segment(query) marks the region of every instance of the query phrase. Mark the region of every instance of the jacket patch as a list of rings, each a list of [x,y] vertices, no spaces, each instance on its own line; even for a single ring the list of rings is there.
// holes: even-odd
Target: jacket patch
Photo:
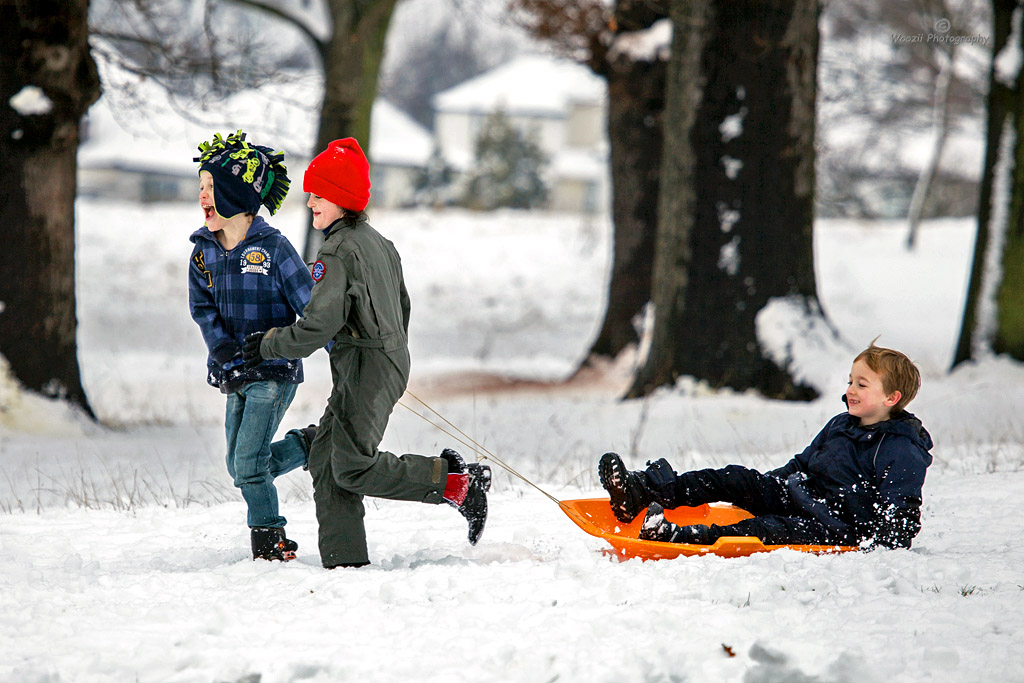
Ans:
[[[311,276],[314,282],[319,282],[324,276],[326,272],[326,267],[323,262],[318,260],[313,265],[311,272]]]
[[[241,273],[256,273],[265,275],[269,274],[271,263],[270,253],[265,249],[259,246],[249,246],[242,253],[240,261]]]
[[[213,282],[212,273],[207,268],[205,262],[205,257],[203,251],[198,251],[193,257],[193,261],[196,265],[198,269],[207,279],[207,289],[213,289]]]

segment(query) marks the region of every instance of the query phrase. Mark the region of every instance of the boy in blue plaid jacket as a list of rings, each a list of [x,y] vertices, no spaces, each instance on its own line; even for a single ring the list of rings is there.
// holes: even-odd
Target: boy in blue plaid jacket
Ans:
[[[310,297],[313,281],[303,261],[287,239],[257,214],[261,204],[275,214],[290,187],[281,153],[246,142],[243,131],[224,139],[218,134],[212,142],[200,144],[200,202],[206,224],[190,236],[194,245],[189,268],[190,313],[200,328],[209,352],[207,363],[207,381],[227,396],[225,427],[227,442],[227,468],[247,504],[253,558],[285,560],[294,558],[297,545],[284,536],[285,517],[280,515],[274,478],[305,464],[308,458],[307,436],[300,430],[291,430],[281,442],[270,443],[303,378],[301,361],[293,359],[267,360],[252,368],[242,365],[242,343],[247,334],[290,324],[300,317]]]

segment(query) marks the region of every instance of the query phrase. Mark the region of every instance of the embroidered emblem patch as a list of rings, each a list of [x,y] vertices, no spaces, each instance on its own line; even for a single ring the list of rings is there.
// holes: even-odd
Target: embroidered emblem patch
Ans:
[[[243,251],[240,260],[241,273],[255,273],[268,275],[271,264],[270,254],[264,248],[257,246],[250,246]]]
[[[207,279],[207,289],[213,289],[213,284],[212,273],[206,268],[204,252],[200,251],[193,257],[193,261],[199,270]]]
[[[326,271],[326,267],[323,262],[318,260],[314,263],[311,271],[311,275],[314,282],[319,282],[324,276]]]

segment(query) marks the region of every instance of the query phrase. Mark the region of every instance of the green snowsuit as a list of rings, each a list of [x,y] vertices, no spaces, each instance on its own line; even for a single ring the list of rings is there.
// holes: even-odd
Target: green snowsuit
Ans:
[[[323,566],[368,563],[362,499],[363,495],[436,504],[443,501],[448,463],[441,458],[407,454],[399,456],[378,449],[391,412],[407,387],[410,363],[407,341],[410,302],[404,282],[400,258],[393,244],[368,225],[365,212],[354,218],[341,218],[328,229],[328,235],[313,267],[314,288],[301,319],[290,326],[269,330],[259,349],[264,358],[304,358],[333,340],[330,357],[334,387],[310,448],[309,469],[313,478],[315,507],[319,526],[319,549]]]

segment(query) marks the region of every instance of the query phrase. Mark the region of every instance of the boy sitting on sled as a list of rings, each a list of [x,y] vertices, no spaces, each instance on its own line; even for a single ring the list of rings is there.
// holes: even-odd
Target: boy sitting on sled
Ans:
[[[918,391],[921,382],[919,370],[904,354],[872,344],[854,359],[844,400],[849,410],[832,418],[804,451],[782,467],[763,474],[739,465],[676,474],[664,458],[649,464],[644,471],[630,472],[616,453],[605,453],[599,463],[599,476],[617,518],[626,524],[648,507],[639,538],[676,543],[712,544],[723,536],[757,536],[765,545],[806,544],[860,545],[863,549],[909,547],[920,529],[920,510],[925,472],[931,461],[932,440],[918,419],[904,409]],[[677,526],[665,519],[664,508],[694,506],[719,501],[735,504],[755,516],[728,526],[704,525]]]

